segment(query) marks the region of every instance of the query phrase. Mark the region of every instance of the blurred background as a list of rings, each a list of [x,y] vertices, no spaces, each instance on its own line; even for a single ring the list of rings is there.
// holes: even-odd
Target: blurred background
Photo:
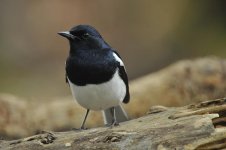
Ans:
[[[212,1],[214,0],[183,0],[163,1],[145,0],[141,1],[129,0],[119,0],[111,1],[97,0],[93,1],[73,0],[59,0],[51,1],[41,0],[37,1],[31,0],[22,0],[18,1],[10,0],[1,0],[0,5],[0,92],[13,94],[31,99],[44,99],[52,97],[62,97],[70,95],[70,91],[65,82],[65,78],[64,63],[68,54],[68,42],[63,38],[56,34],[60,31],[68,30],[75,25],[82,24],[89,24],[95,27],[112,47],[118,50],[125,62],[130,80],[158,70],[180,59],[197,57],[209,55],[214,55],[226,58],[226,1],[222,0]]]

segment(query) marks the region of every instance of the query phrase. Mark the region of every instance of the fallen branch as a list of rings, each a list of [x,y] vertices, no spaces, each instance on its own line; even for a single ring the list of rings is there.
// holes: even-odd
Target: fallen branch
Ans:
[[[151,106],[157,105],[170,106],[182,106],[209,99],[213,99],[220,98],[225,96],[226,82],[226,60],[215,57],[207,57],[193,60],[183,60],[157,72],[150,74],[130,82],[131,100],[129,104],[125,106],[126,110],[131,118],[137,118],[143,116]],[[71,96],[63,98],[56,98],[53,100],[46,99],[35,101],[26,100],[10,95],[0,95],[0,138],[9,139],[16,139],[32,135],[39,132],[40,130],[63,131],[80,126],[85,111],[82,107],[77,105]],[[97,127],[103,125],[102,117],[100,112],[95,112],[91,111],[89,118],[93,118],[87,120],[87,127]]]
[[[11,141],[0,141],[0,149],[21,149],[26,150],[31,148],[34,150],[40,150],[44,149],[46,150],[79,149],[153,149],[188,149],[186,150],[195,149],[221,149],[226,148],[226,130],[225,126],[226,110],[225,111],[226,103],[226,98],[204,102],[183,107],[173,108],[169,108],[161,106],[152,107],[149,111],[148,115],[122,123],[118,126],[113,128],[103,127],[90,129],[82,131],[54,132],[48,132],[22,139]]]

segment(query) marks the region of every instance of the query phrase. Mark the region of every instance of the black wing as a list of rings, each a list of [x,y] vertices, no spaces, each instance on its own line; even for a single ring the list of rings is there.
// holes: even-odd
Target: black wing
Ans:
[[[130,99],[129,87],[128,78],[127,74],[125,70],[125,67],[120,65],[119,68],[119,74],[122,79],[124,82],[126,86],[126,94],[123,100],[123,103],[128,103]],[[117,56],[121,59],[120,55],[115,51],[113,51]]]
[[[67,75],[65,73],[65,80],[67,84],[68,82]]]
[[[66,70],[67,60],[65,63],[65,82],[68,83],[68,80]]]

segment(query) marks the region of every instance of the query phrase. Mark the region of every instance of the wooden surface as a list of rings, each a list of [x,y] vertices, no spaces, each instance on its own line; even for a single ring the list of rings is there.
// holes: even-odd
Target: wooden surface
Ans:
[[[119,126],[112,128],[106,127],[96,128],[80,131],[56,132],[45,132],[41,134],[22,139],[11,141],[0,141],[0,148],[5,150],[9,149],[16,150],[21,149],[25,150],[29,149],[36,150],[60,150],[65,149],[67,150],[76,149],[74,150],[83,149],[147,149],[160,150],[175,149],[179,150],[184,149],[188,150],[193,149],[203,150],[212,149],[221,149],[226,148],[226,127],[225,129],[226,121],[226,99],[219,99],[217,100],[207,101],[182,107],[169,108],[161,106],[155,106],[151,107],[147,115],[121,124]]]
[[[161,105],[169,107],[184,106],[196,102],[224,97],[226,93],[226,59],[214,57],[205,57],[191,60],[183,60],[169,66],[159,71],[150,74],[130,82],[131,102],[124,106],[130,118],[137,118],[143,116],[151,106],[157,105]],[[34,100],[22,98],[12,95],[0,94],[0,138],[9,139],[17,139],[33,135],[37,133],[41,130],[62,131],[70,130],[72,128],[80,126],[86,110],[77,104],[73,99],[71,95],[67,97],[60,97],[49,99],[42,99]],[[91,111],[88,117],[86,125],[90,128],[103,126],[103,120],[100,112]]]

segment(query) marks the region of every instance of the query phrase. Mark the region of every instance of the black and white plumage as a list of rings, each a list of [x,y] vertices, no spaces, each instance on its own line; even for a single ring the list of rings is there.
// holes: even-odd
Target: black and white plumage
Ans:
[[[117,118],[115,107],[117,107],[122,103],[128,103],[130,98],[128,80],[123,61],[122,60],[118,53],[107,44],[97,30],[92,27],[88,25],[79,25],[74,27],[70,31],[64,32],[60,32],[59,34],[64,37],[68,38],[70,45],[70,52],[66,62],[66,80],[69,84],[71,89],[72,94],[79,104],[83,107],[87,109],[87,112],[81,128],[84,128],[85,121],[90,109],[91,110],[104,110],[108,110],[112,116],[112,120],[111,124],[113,125],[117,124],[116,118]],[[125,116],[127,114],[121,114]],[[124,111],[120,111],[125,113]]]

